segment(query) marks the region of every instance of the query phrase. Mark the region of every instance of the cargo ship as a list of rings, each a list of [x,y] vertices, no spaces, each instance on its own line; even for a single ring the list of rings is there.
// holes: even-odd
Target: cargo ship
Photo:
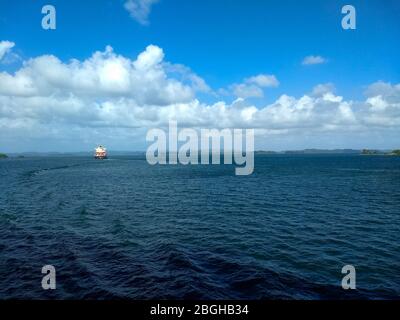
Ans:
[[[107,152],[106,148],[100,145],[101,146],[98,146],[95,150],[94,158],[97,159],[107,159]]]

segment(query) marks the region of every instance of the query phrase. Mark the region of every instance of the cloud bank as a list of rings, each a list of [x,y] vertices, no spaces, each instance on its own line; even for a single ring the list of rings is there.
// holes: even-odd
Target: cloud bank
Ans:
[[[104,51],[95,51],[89,59],[64,62],[51,54],[28,59],[16,73],[0,72],[0,144],[5,145],[21,141],[21,148],[26,149],[33,140],[42,145],[45,140],[61,144],[68,140],[71,146],[78,144],[92,146],[105,140],[116,144],[116,148],[144,148],[138,141],[143,139],[148,128],[167,126],[169,120],[177,120],[180,126],[199,128],[255,128],[261,147],[268,148],[270,140],[276,142],[276,148],[287,148],[293,143],[310,139],[310,143],[315,143],[326,137],[325,142],[342,136],[344,141],[354,141],[354,137],[362,137],[366,141],[371,141],[372,135],[377,143],[395,141],[400,132],[400,85],[379,81],[368,86],[365,92],[366,98],[362,101],[347,100],[336,94],[333,84],[319,84],[309,93],[297,98],[284,93],[275,102],[260,108],[249,103],[245,98],[259,96],[257,90],[278,86],[279,82],[275,76],[262,74],[244,79],[243,83],[234,86],[238,97],[232,104],[222,100],[209,104],[201,102],[197,96],[198,92],[212,92],[210,86],[186,66],[164,62],[164,51],[157,46],[150,45],[134,59],[119,55],[108,45]]]

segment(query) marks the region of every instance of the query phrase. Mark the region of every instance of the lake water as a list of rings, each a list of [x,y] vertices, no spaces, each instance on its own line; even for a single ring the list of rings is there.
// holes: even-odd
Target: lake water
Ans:
[[[115,298],[142,299],[156,298],[189,299],[332,299],[367,298],[377,299],[400,298],[400,157],[344,155],[256,155],[254,175],[236,177],[232,165],[162,166],[149,166],[143,156],[116,157],[102,161],[86,157],[44,157],[0,160],[0,298],[110,299]],[[348,264],[354,265],[357,272],[357,290],[344,291],[341,287],[342,267]],[[41,267],[48,264],[53,265],[57,273],[57,289],[45,291],[41,286]]]

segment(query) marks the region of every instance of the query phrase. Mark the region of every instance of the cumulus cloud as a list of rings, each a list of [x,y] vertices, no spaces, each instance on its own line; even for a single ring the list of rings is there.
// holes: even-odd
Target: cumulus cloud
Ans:
[[[400,126],[400,84],[393,85],[389,83],[378,81],[378,82],[371,84],[366,91],[368,98],[366,102],[369,112],[365,116],[365,123],[372,126]]]
[[[255,76],[245,79],[245,82],[250,84],[254,84],[260,87],[277,87],[279,86],[279,82],[275,76],[274,75],[270,75],[260,74],[256,76]]]
[[[2,60],[5,55],[15,46],[15,43],[10,41],[0,41],[0,60]]]
[[[202,78],[195,73],[188,67],[184,65],[180,64],[173,64],[165,61],[164,66],[166,71],[171,75],[176,74],[179,78],[182,81],[186,81],[190,82],[193,89],[198,92],[211,93],[213,93],[212,90],[203,78]]]
[[[321,56],[317,56],[311,55],[305,57],[302,62],[303,65],[310,65],[323,64],[327,62],[327,59]]]
[[[148,25],[149,23],[149,17],[151,10],[152,6],[158,2],[160,0],[127,0],[124,4],[124,8],[128,11],[131,17],[139,23],[143,25]]]
[[[368,86],[365,92],[366,96],[371,97],[378,96],[382,96],[386,98],[391,98],[398,99],[400,95],[400,84],[394,85],[390,83],[386,83],[382,81],[378,81]]]
[[[169,103],[190,101],[194,95],[193,88],[167,76],[162,64],[164,56],[163,50],[157,46],[149,45],[134,61],[114,53],[113,48],[108,45],[104,52],[97,51],[88,59],[83,61],[73,60],[65,64],[53,55],[46,55],[31,59],[25,62],[23,67],[13,75],[5,72],[0,73],[0,94],[7,96],[40,96],[73,94],[78,96],[102,98],[115,97],[135,98],[138,103],[143,104],[165,105]]]
[[[335,92],[336,89],[335,88],[334,84],[330,83],[326,83],[324,84],[319,84],[314,87],[312,91],[311,95],[314,96],[318,97],[330,92]]]
[[[258,75],[249,77],[245,79],[242,83],[238,84],[234,84],[230,86],[230,90],[236,97],[241,98],[260,98],[264,96],[264,92],[263,88],[272,87],[279,87],[279,82],[275,76],[273,75],[260,74]]]
[[[400,125],[400,84],[392,84],[380,81],[372,84],[366,89],[366,99],[362,101],[347,100],[336,94],[332,84],[318,84],[310,93],[296,98],[285,93],[272,103],[258,108],[244,98],[262,96],[263,88],[279,85],[274,76],[256,76],[247,78],[234,88],[238,97],[233,103],[218,101],[214,103],[203,103],[196,96],[196,92],[212,90],[201,78],[185,66],[164,61],[164,51],[157,46],[151,45],[133,59],[119,55],[109,46],[103,51],[96,51],[87,59],[64,62],[51,54],[28,59],[16,73],[0,72],[0,142],[4,144],[35,139],[44,141],[57,140],[57,145],[66,140],[86,142],[90,145],[108,139],[114,139],[119,146],[124,141],[130,141],[133,146],[136,140],[145,136],[144,130],[167,125],[169,120],[177,120],[180,126],[199,128],[253,128],[268,141],[273,136],[283,139],[300,139],[305,136],[320,137],[332,135],[327,141],[334,141],[338,136],[359,134],[369,139],[374,132],[379,137],[398,137]],[[349,141],[347,136],[342,141]]]
[[[233,92],[236,97],[243,98],[260,98],[264,96],[264,94],[263,90],[259,87],[255,85],[250,85],[243,83],[241,84],[235,84],[231,86]]]

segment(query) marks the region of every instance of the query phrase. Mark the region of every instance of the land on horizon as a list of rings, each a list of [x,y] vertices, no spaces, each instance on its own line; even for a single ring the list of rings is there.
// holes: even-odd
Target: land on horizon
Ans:
[[[309,149],[287,150],[278,151],[266,150],[256,150],[253,152],[257,155],[263,154],[268,155],[280,155],[284,154],[288,155],[309,154],[347,154],[376,155],[400,155],[400,149],[386,149],[382,150],[376,149],[319,149],[313,148]],[[65,152],[59,152],[55,151],[43,152],[27,151],[29,152],[20,152],[0,153],[0,158],[7,158],[24,157],[47,156],[92,156],[94,152],[87,151]],[[146,151],[132,151],[110,150],[108,154],[116,156],[141,155],[145,155]]]

